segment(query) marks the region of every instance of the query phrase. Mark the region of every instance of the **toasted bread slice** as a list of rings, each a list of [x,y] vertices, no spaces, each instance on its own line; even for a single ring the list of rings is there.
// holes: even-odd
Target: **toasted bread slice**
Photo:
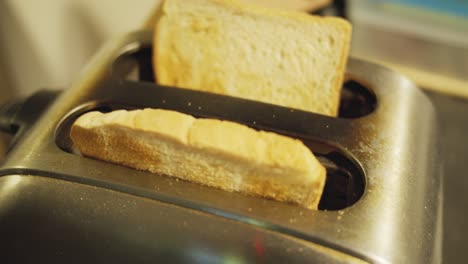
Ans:
[[[330,4],[332,0],[239,0],[242,2],[273,8],[286,9],[302,11],[313,11],[324,7]]]
[[[239,0],[246,3],[254,4],[266,7],[282,9],[289,10],[295,10],[305,12],[313,12],[325,7],[331,4],[332,0]],[[162,0],[155,0],[154,6],[154,11],[150,12],[150,16],[144,21],[143,28],[153,28],[158,16],[158,11]]]
[[[301,141],[270,132],[258,131],[236,123],[211,119],[197,119],[192,116],[173,111],[156,109],[131,110],[120,110],[104,114],[99,112],[89,112],[78,118],[71,128],[71,140],[83,155],[119,164],[138,169],[171,176],[228,191],[235,191],[298,204],[307,208],[316,209],[320,200],[325,181],[325,170],[312,153]]]
[[[153,63],[158,84],[193,89],[245,98],[332,116],[337,115],[341,87],[350,43],[351,27],[347,21],[339,18],[313,16],[298,12],[264,8],[240,3],[230,0],[165,0],[160,8],[158,18],[155,26]]]

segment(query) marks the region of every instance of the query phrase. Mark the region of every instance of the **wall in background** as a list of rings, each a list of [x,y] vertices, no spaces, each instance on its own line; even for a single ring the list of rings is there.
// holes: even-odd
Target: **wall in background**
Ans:
[[[0,5],[0,102],[12,96],[23,96],[41,88],[63,88],[70,84],[85,64],[104,42],[111,39],[117,35],[140,28],[160,0],[140,0],[136,1],[128,0],[44,0],[39,1],[31,0],[1,0]]]

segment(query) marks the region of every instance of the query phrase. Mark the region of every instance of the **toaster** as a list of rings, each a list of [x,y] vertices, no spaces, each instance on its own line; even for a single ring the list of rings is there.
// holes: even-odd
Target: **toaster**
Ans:
[[[351,57],[348,61],[343,86],[338,117],[331,117],[295,109],[227,96],[156,84],[152,63],[152,31],[137,31],[110,41],[96,54],[73,84],[62,92],[43,91],[25,100],[6,104],[0,111],[3,128],[14,135],[10,148],[0,168],[0,238],[3,261],[16,263],[36,261],[80,263],[86,262],[127,263],[436,263],[441,262],[442,227],[442,166],[439,154],[437,122],[434,109],[427,97],[407,78],[384,67]],[[327,179],[318,210],[308,210],[297,205],[221,190],[81,156],[75,149],[69,135],[71,124],[83,113],[96,110],[106,112],[118,109],[134,109],[147,107],[174,110],[195,116],[234,121],[256,129],[274,132],[298,139],[311,149],[327,170]]]

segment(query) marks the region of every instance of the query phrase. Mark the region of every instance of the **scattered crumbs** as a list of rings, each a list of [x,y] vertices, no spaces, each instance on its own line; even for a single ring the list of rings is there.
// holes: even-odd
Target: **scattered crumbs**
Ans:
[[[303,216],[303,211],[300,211],[299,214],[301,216]]]
[[[372,191],[372,189],[368,189],[368,192],[371,193]]]
[[[296,221],[296,219],[294,218],[290,218],[289,221],[291,223],[295,223]]]
[[[298,250],[299,252],[303,252],[303,248],[301,246]]]
[[[341,231],[341,229],[337,229],[337,232],[340,233]]]
[[[198,106],[198,110],[201,110],[203,108],[200,106]]]
[[[177,181],[175,182],[179,182],[179,179],[178,178],[174,179]]]
[[[251,212],[252,212],[252,208],[248,208],[248,211]]]
[[[329,128],[329,124],[328,125],[327,123],[326,128]]]
[[[254,126],[256,123],[256,121],[253,121]]]
[[[273,114],[273,118],[276,118],[276,115]]]
[[[187,105],[190,106],[193,104],[190,102],[189,101]]]
[[[166,100],[162,100],[162,103],[165,104],[166,102]]]
[[[374,154],[375,150],[373,149],[371,145],[368,145],[362,142],[359,142],[359,149],[357,151],[364,153]]]
[[[83,197],[80,197],[80,200],[83,200]]]
[[[341,220],[342,218],[343,213],[344,215],[344,211],[343,210],[339,210],[338,213],[340,215],[337,216],[337,220]]]
[[[290,109],[291,114],[293,112],[295,111],[292,109]]]
[[[424,206],[424,209],[427,209],[427,206]]]
[[[173,185],[172,181],[170,181],[169,184],[171,187]]]

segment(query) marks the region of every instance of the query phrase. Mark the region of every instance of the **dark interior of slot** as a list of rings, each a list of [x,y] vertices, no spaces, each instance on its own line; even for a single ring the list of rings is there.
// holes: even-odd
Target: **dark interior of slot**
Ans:
[[[319,205],[319,209],[324,210],[339,210],[350,206],[357,202],[364,192],[365,184],[365,180],[364,173],[353,159],[348,157],[338,150],[330,148],[317,151],[317,146],[309,142],[305,142],[314,152],[327,170],[327,178],[322,198]],[[136,50],[124,54],[117,58],[112,67],[112,74],[113,78],[122,78],[128,80],[148,82],[155,83],[152,64],[152,51],[150,47],[143,47]],[[354,80],[351,80],[344,83],[341,95],[339,114],[339,118],[356,118],[364,116],[370,113],[375,109],[377,101],[373,92],[362,84]],[[122,108],[122,106],[107,106],[97,109],[104,112]]]
[[[360,198],[364,192],[365,184],[363,174],[353,162],[341,153],[335,151],[325,154],[319,154],[318,157],[319,161],[327,168],[327,178],[321,200],[319,204],[319,210],[340,210],[355,204]]]
[[[375,94],[369,89],[359,82],[355,80],[348,80],[343,84],[341,93],[340,102],[339,112],[338,116],[342,118],[357,118],[365,116],[371,113],[375,110],[377,104],[377,100]]]

